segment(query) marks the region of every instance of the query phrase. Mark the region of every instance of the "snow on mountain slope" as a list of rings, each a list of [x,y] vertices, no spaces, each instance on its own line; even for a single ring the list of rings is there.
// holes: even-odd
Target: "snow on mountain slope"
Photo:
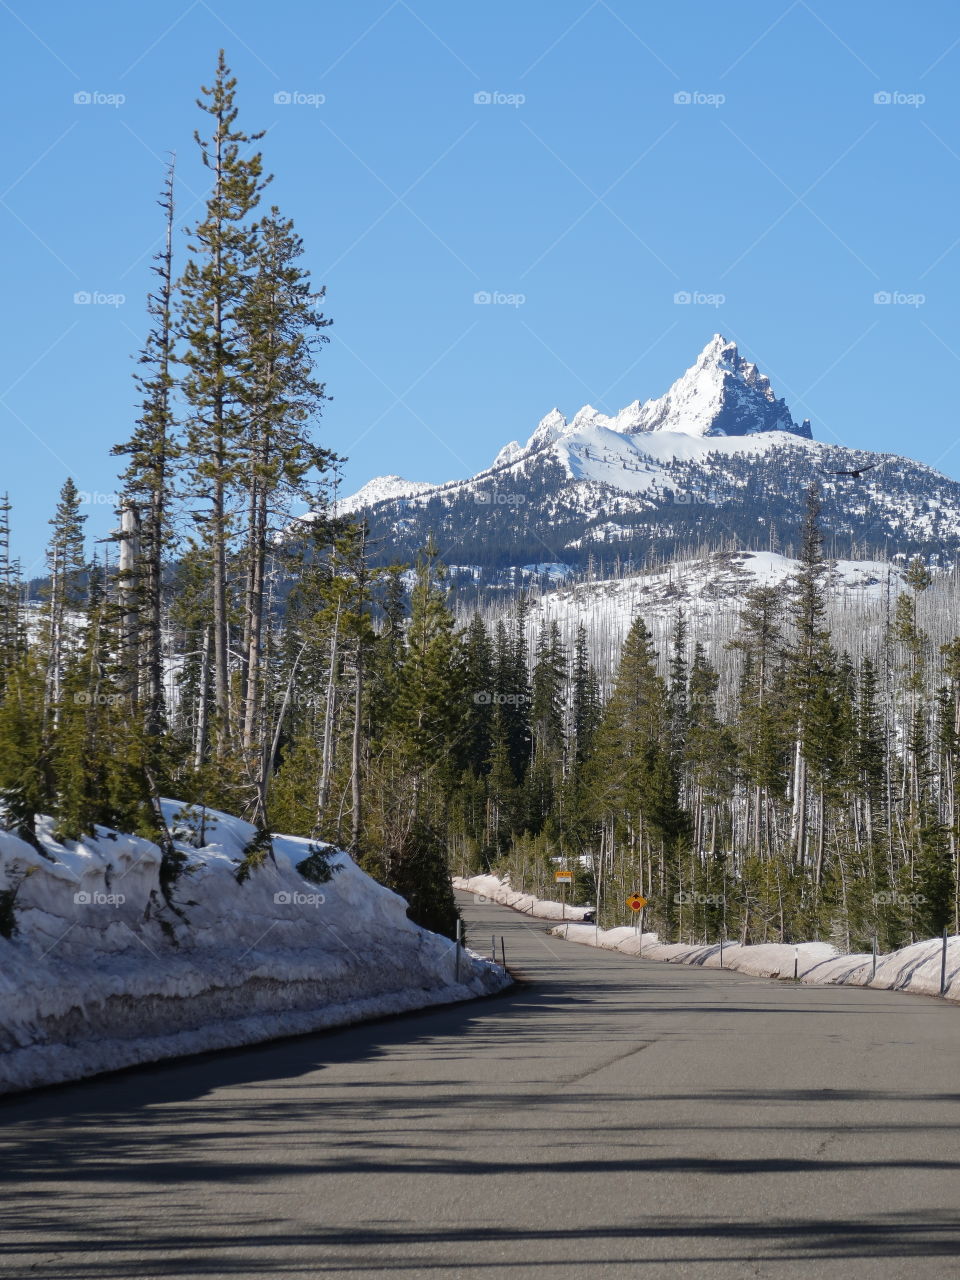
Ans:
[[[543,417],[525,444],[512,440],[499,451],[491,467],[472,478],[435,485],[406,481],[396,475],[378,477],[336,505],[341,515],[399,498],[448,496],[492,476],[505,476],[545,450],[553,450],[571,478],[597,481],[630,492],[640,492],[651,486],[656,473],[643,458],[662,464],[674,459],[702,458],[712,451],[724,453],[764,451],[782,445],[785,438],[810,441],[810,423],[796,424],[782,400],[776,399],[768,378],[738,354],[737,345],[715,334],[688,371],[661,398],[644,403],[637,399],[614,415],[607,415],[587,404],[569,422],[556,407]]]
[[[470,953],[463,953],[457,982],[453,943],[411,923],[402,898],[372,880],[345,854],[333,851],[334,876],[323,885],[307,880],[297,867],[312,853],[309,840],[274,836],[274,855],[240,885],[235,872],[254,828],[231,816],[207,809],[205,842],[199,839],[200,814],[174,801],[164,801],[165,816],[188,863],[172,892],[173,907],[165,903],[159,881],[160,849],[148,840],[103,829],[79,842],[58,843],[46,818],[39,826],[43,854],[10,833],[0,830],[0,919],[8,920],[12,892],[17,933],[0,939],[0,1093],[73,1079],[142,1062],[269,1039],[489,993],[507,984],[504,970]]]
[[[760,373],[756,365],[740,357],[736,344],[715,334],[691,368],[660,398],[638,408],[636,424],[625,429],[640,432],[663,431],[705,436],[718,435],[742,435],[771,430],[789,432],[809,438],[811,434],[809,422],[797,425],[782,399],[777,399],[766,375]]]
[[[354,493],[334,502],[336,513],[341,516],[348,515],[382,501],[404,498],[433,490],[436,486],[427,482],[407,480],[397,475],[387,475],[372,479]]]
[[[524,452],[523,447],[519,441],[511,441],[500,449],[493,462],[492,469],[509,464],[517,459]]]
[[[595,422],[558,438],[553,448],[554,454],[563,463],[571,479],[595,481],[629,493],[640,493],[667,483],[663,465],[675,461],[705,463],[713,454],[720,458],[739,454],[760,455],[771,450],[792,447],[807,451],[813,459],[819,458],[820,446],[815,442],[777,431],[727,437],[707,437],[663,430],[635,436],[621,434]]]
[[[532,601],[527,632],[532,645],[542,622],[558,622],[566,646],[573,647],[579,625],[584,624],[595,656],[617,654],[635,617],[642,616],[662,651],[679,609],[688,621],[691,642],[699,640],[714,652],[733,635],[746,593],[753,586],[785,586],[798,569],[798,561],[773,552],[721,552],[705,557],[672,564],[660,570],[616,579],[579,583],[550,590]],[[828,582],[834,606],[882,617],[888,596],[895,597],[902,588],[900,571],[888,562],[839,560],[833,562]]]
[[[636,435],[623,434],[605,425],[600,414],[585,418],[580,410],[571,423],[561,427],[557,410],[544,419],[524,449],[506,446],[492,467],[467,480],[422,487],[419,491],[403,495],[414,508],[436,497],[446,504],[490,486],[503,491],[514,478],[527,475],[530,464],[541,465],[553,459],[561,465],[568,480],[579,484],[602,485],[625,494],[642,494],[676,490],[675,479],[668,468],[674,462],[704,463],[740,455],[756,457],[778,449],[802,450],[814,464],[819,464],[825,445],[785,431],[768,431],[738,436],[703,436],[663,430]]]
[[[611,416],[587,404],[569,421],[556,407],[543,417],[524,445],[514,440],[500,450],[491,466],[471,477],[434,486],[383,476],[340,504],[340,511],[364,511],[382,555],[412,563],[432,535],[445,558],[480,569],[477,591],[510,591],[522,566],[559,562],[579,571],[615,572],[709,547],[796,547],[810,484],[816,482],[823,492],[822,527],[835,546],[855,556],[919,556],[940,565],[960,560],[960,483],[912,460],[813,440],[808,421],[798,424],[755,364],[741,357],[735,344],[715,334],[691,367],[659,399],[633,402]],[[868,467],[858,479],[848,473]]]
[[[614,415],[605,415],[588,404],[579,410],[569,424],[556,407],[543,418],[527,442],[526,453],[554,443],[563,443],[570,449],[600,429],[631,437],[654,434],[666,437],[658,442],[635,440],[636,447],[662,460],[678,456],[692,456],[684,442],[690,436],[698,439],[771,435],[766,447],[774,442],[773,432],[808,440],[812,437],[809,422],[795,423],[783,400],[776,398],[768,378],[759,372],[756,365],[740,357],[736,344],[716,334],[702,351],[694,364],[673,384],[664,396],[646,403],[637,400]],[[494,464],[518,461],[515,443],[503,449]]]

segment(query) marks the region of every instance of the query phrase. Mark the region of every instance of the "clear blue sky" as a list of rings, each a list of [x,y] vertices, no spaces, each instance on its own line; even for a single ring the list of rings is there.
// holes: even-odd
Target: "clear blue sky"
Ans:
[[[269,130],[262,144],[276,202],[295,219],[335,324],[320,363],[332,395],[323,426],[328,444],[348,455],[347,490],[382,472],[439,481],[479,470],[509,438],[525,437],[555,403],[569,415],[586,401],[608,411],[662,393],[716,330],[736,339],[821,439],[909,454],[960,476],[956,388],[960,374],[960,97],[960,7],[952,0],[893,3],[749,0],[732,6],[694,0],[661,6],[627,0],[491,0],[480,6],[445,0],[316,0],[46,3],[1,0],[4,105],[2,455],[0,484],[14,499],[14,549],[36,574],[57,490],[68,472],[90,494],[112,493],[116,468],[108,449],[129,432],[134,410],[130,360],[142,340],[149,261],[162,227],[155,202],[167,150],[179,153],[178,225],[192,221],[204,185],[192,135],[200,116],[193,103],[223,44],[238,80],[242,124]],[[90,504],[88,530],[98,536],[113,523],[108,506]],[[481,291],[526,296],[522,305],[474,303]],[[876,292],[926,296],[923,305],[874,303]],[[74,303],[81,292],[126,296],[123,305]],[[725,297],[723,304],[673,302],[680,291]],[[282,94],[325,97],[323,104],[274,102]],[[478,92],[508,99],[476,104]]]

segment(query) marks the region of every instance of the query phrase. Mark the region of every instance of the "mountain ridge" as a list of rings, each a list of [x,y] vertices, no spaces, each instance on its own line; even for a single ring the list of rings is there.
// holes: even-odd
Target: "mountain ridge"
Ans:
[[[476,474],[483,475],[503,465],[509,465],[544,446],[599,426],[621,435],[681,434],[702,438],[742,437],[776,431],[813,439],[809,419],[797,425],[783,399],[776,398],[768,377],[754,364],[740,355],[736,344],[715,333],[691,367],[673,383],[664,395],[648,401],[635,400],[613,415],[606,415],[587,403],[569,420],[554,406],[540,421],[524,445],[514,439],[501,448],[490,467]],[[376,477],[337,504],[341,512],[357,510],[374,502],[408,496],[406,491],[424,493],[431,489],[445,489],[464,481],[452,481],[434,485],[390,475]]]
[[[432,534],[446,560],[469,568],[471,585],[499,590],[516,585],[536,564],[565,565],[573,575],[601,564],[638,566],[697,549],[786,550],[796,546],[808,489],[814,481],[822,488],[824,531],[836,554],[848,559],[920,555],[933,564],[960,560],[960,483],[913,459],[814,440],[808,419],[798,423],[757,365],[741,357],[735,344],[716,334],[663,396],[646,401],[635,400],[611,416],[585,405],[568,421],[557,408],[544,415],[524,444],[513,440],[499,450],[491,465],[471,477],[434,485],[393,477],[377,478],[337,507],[363,513],[384,556],[412,562]],[[865,470],[861,479],[836,473]]]

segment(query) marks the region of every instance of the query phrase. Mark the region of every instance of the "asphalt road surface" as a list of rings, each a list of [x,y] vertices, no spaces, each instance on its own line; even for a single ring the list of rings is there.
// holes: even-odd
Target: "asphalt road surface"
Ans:
[[[855,989],[805,987],[624,957],[554,940],[540,923],[461,894],[473,946],[489,950],[489,935],[505,936],[508,964],[526,980],[506,996],[374,1024],[130,1072],[5,1100],[0,1105],[0,1176],[3,1186],[1,1266],[19,1279],[96,1280],[299,1277],[691,1277],[860,1278],[960,1276],[960,1009],[932,999]]]

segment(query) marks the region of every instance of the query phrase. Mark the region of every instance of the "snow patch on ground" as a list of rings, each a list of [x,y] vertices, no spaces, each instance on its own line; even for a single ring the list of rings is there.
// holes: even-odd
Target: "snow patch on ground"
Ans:
[[[459,981],[455,980],[455,944],[410,922],[403,899],[369,878],[345,853],[332,851],[333,879],[321,885],[305,879],[296,867],[312,852],[309,840],[276,835],[273,855],[241,885],[235,875],[254,828],[238,819],[207,809],[203,834],[200,814],[171,799],[162,807],[187,864],[166,903],[160,885],[161,850],[150,841],[104,828],[78,842],[59,843],[47,818],[38,825],[43,854],[10,833],[0,831],[0,894],[15,890],[16,933],[0,940],[0,1093],[69,1080],[163,1058],[240,1045],[489,994],[510,984],[503,969],[472,953],[461,952]]]
[[[588,908],[566,908],[569,924],[561,924],[549,932],[569,941],[657,961],[727,969],[755,976],[799,981],[813,985],[853,985],[939,996],[943,939],[926,939],[877,958],[875,976],[871,954],[841,954],[832,944],[816,941],[797,944],[759,944],[743,946],[732,941],[721,944],[699,945],[661,942],[655,932],[638,933],[632,926],[603,930],[592,924],[576,923],[572,914]],[[539,918],[560,919],[561,903],[518,893],[510,888],[509,883],[490,875],[466,878],[454,877],[455,888],[482,895],[486,900],[512,907]],[[945,998],[960,1002],[960,936],[948,938]]]

